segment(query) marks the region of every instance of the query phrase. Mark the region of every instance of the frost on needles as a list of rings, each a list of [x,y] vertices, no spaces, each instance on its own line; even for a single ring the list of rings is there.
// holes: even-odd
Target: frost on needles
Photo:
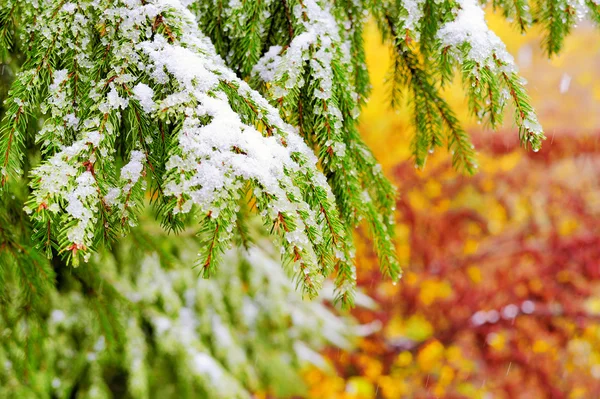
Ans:
[[[501,124],[505,106],[512,103],[522,143],[537,152],[544,137],[514,62],[501,40],[488,28],[481,5],[474,0],[443,1],[301,0],[90,0],[72,1],[6,0],[0,6],[0,58],[17,72],[4,103],[0,125],[1,186],[4,192],[17,190],[15,182],[28,181],[30,193],[24,208],[33,223],[33,241],[49,257],[58,256],[75,267],[100,246],[109,245],[136,225],[139,212],[149,199],[164,228],[177,231],[199,224],[200,250],[195,263],[203,277],[214,273],[222,255],[235,241],[245,245],[244,222],[254,210],[278,244],[285,263],[304,293],[313,298],[329,275],[335,274],[337,300],[351,305],[356,278],[352,233],[363,220],[369,227],[382,272],[395,280],[402,275],[393,244],[395,191],[358,133],[358,116],[370,93],[362,33],[366,23],[373,18],[393,52],[390,82],[393,105],[408,100],[414,117],[413,153],[417,167],[424,167],[428,154],[439,146],[448,147],[456,167],[472,173],[476,167],[474,148],[457,118],[440,93],[457,73],[462,76],[473,115],[495,127]],[[525,30],[535,22],[547,28],[546,50],[554,55],[573,26],[586,16],[600,20],[597,1],[495,1],[492,6]]]

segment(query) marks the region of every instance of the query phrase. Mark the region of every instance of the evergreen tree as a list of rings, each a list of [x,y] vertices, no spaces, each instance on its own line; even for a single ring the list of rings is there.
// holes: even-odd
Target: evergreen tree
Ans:
[[[372,17],[395,56],[389,80],[392,105],[409,101],[415,128],[412,149],[416,167],[424,167],[429,152],[444,145],[452,154],[454,166],[471,174],[476,168],[475,153],[467,135],[440,93],[458,74],[462,77],[473,115],[495,128],[502,123],[505,105],[512,104],[522,144],[536,152],[545,138],[515,65],[500,39],[487,27],[482,7],[474,0],[77,0],[3,0],[0,4],[0,188],[0,298],[1,304],[0,385],[7,396],[119,396],[120,389],[135,397],[196,394],[225,397],[248,396],[250,391],[275,387],[272,360],[318,346],[334,328],[318,332],[319,324],[336,320],[318,304],[286,299],[290,288],[272,267],[274,253],[260,236],[272,236],[287,274],[306,297],[316,297],[328,275],[335,279],[334,300],[347,307],[355,302],[355,273],[352,232],[362,221],[369,227],[382,272],[394,280],[402,275],[393,246],[395,192],[357,131],[358,116],[370,93],[361,31]],[[595,0],[492,1],[492,5],[523,31],[536,24],[545,29],[548,55],[559,51],[568,32],[587,15],[600,23],[600,4]],[[198,274],[214,280],[195,281]]]

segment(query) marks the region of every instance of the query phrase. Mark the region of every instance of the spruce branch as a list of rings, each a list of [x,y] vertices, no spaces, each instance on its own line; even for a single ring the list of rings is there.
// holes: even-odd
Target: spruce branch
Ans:
[[[501,126],[506,105],[512,104],[522,143],[536,151],[545,138],[514,62],[499,38],[488,28],[480,2],[473,0],[271,0],[249,1],[201,0],[7,0],[0,2],[0,187],[0,324],[7,327],[0,334],[0,397],[62,397],[124,394],[132,397],[197,395],[224,398],[249,398],[253,393],[296,384],[275,380],[284,373],[297,382],[300,360],[314,359],[314,352],[327,343],[348,348],[352,328],[321,303],[302,301],[302,297],[315,297],[331,277],[334,281],[331,298],[342,306],[360,305],[362,298],[356,291],[355,229],[363,223],[368,228],[382,273],[395,281],[402,273],[393,243],[396,192],[358,131],[359,117],[370,90],[363,33],[372,18],[392,50],[393,68],[390,81],[393,105],[410,104],[415,130],[412,146],[416,166],[424,166],[429,152],[446,144],[455,167],[472,173],[477,166],[469,137],[441,93],[454,76],[461,76],[471,113],[494,128]],[[540,26],[545,35],[544,47],[550,56],[561,50],[566,37],[585,16],[600,23],[600,9],[596,0],[494,0],[491,5],[521,31]]]
[[[0,5],[0,39],[2,63],[9,62],[10,78],[2,80],[3,114],[0,124],[0,170],[3,195],[20,185],[28,185],[30,193],[24,207],[32,224],[26,228],[35,245],[24,246],[20,238],[5,248],[24,248],[32,259],[42,253],[74,266],[92,258],[95,251],[114,246],[136,226],[148,202],[165,229],[181,234],[199,233],[200,252],[195,262],[203,276],[215,275],[220,260],[233,244],[253,248],[247,221],[256,212],[280,249],[283,264],[307,296],[314,297],[327,277],[335,274],[337,300],[346,306],[352,303],[356,278],[353,231],[362,221],[369,227],[382,272],[394,280],[402,274],[393,247],[395,191],[359,134],[358,121],[370,89],[362,35],[371,15],[393,50],[392,105],[410,102],[416,134],[411,145],[416,166],[423,167],[430,152],[446,144],[456,168],[475,172],[475,152],[461,124],[440,93],[456,74],[462,77],[471,113],[494,128],[502,125],[505,106],[512,103],[522,143],[536,151],[545,137],[513,60],[498,37],[488,28],[482,7],[474,0],[439,2],[432,0],[391,1],[271,0],[252,1],[96,0],[35,2],[10,0]],[[495,0],[492,5],[522,31],[538,24],[545,29],[547,52],[557,53],[570,30],[585,16],[598,20],[599,10],[593,1],[541,0],[536,2]],[[3,86],[16,74],[8,93]]]

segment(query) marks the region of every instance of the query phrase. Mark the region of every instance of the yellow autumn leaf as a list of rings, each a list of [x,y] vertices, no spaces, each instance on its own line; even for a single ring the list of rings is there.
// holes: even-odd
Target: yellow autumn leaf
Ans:
[[[495,349],[495,350],[500,351],[505,348],[506,340],[506,338],[504,334],[500,333],[493,333],[488,336],[488,337],[487,341],[489,345]]]
[[[431,372],[435,367],[439,365],[441,361],[444,354],[444,347],[439,341],[435,340],[430,342],[422,349],[421,349],[417,355],[417,362],[419,366],[423,371],[427,372]]]
[[[395,364],[401,367],[405,367],[411,364],[413,360],[413,357],[411,352],[407,351],[403,351],[397,356]]]
[[[479,243],[478,241],[471,239],[467,239],[469,240],[466,240],[464,245],[463,252],[466,255],[474,254],[477,250]]]
[[[359,376],[355,376],[348,379],[346,388],[346,392],[352,395],[351,397],[359,399],[368,398],[373,398],[375,395],[375,390],[373,384],[366,378]]]
[[[430,280],[426,280],[421,283],[419,295],[419,300],[425,305],[430,305],[434,302],[439,299],[444,299],[449,297],[453,292],[450,284],[446,281]]]
[[[538,339],[534,343],[532,349],[534,353],[544,353],[549,351],[550,350],[550,346],[548,342],[547,341]]]
[[[600,314],[600,298],[598,297],[593,297],[589,298],[585,301],[584,306],[586,310],[589,314],[597,315]]]
[[[450,367],[446,365],[444,365],[440,371],[439,384],[446,386],[450,384],[454,379],[455,375],[455,371]]]
[[[471,266],[467,268],[467,273],[472,282],[477,284],[481,282],[482,278],[482,276],[480,268],[476,266]]]

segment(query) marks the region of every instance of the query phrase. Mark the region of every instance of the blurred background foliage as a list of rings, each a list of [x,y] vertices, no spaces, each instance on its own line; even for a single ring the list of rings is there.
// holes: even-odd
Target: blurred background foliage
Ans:
[[[479,172],[471,178],[453,171],[448,153],[433,154],[424,170],[417,170],[410,158],[411,113],[391,110],[384,81],[390,65],[389,55],[373,26],[367,33],[369,69],[372,75],[373,95],[363,115],[361,133],[399,189],[397,212],[398,253],[405,266],[405,275],[397,286],[379,277],[375,256],[366,244],[359,247],[359,286],[379,304],[377,310],[357,309],[353,313],[362,323],[381,321],[381,331],[363,339],[355,351],[331,349],[326,352],[336,372],[326,372],[310,367],[303,373],[314,398],[592,398],[600,396],[600,33],[593,26],[581,25],[567,41],[562,55],[548,60],[540,50],[541,35],[534,30],[523,36],[491,11],[488,16],[491,27],[503,38],[520,67],[548,138],[540,153],[529,153],[520,148],[514,126],[507,125],[501,132],[491,133],[469,116],[459,81],[445,95],[474,137],[480,163]]]

